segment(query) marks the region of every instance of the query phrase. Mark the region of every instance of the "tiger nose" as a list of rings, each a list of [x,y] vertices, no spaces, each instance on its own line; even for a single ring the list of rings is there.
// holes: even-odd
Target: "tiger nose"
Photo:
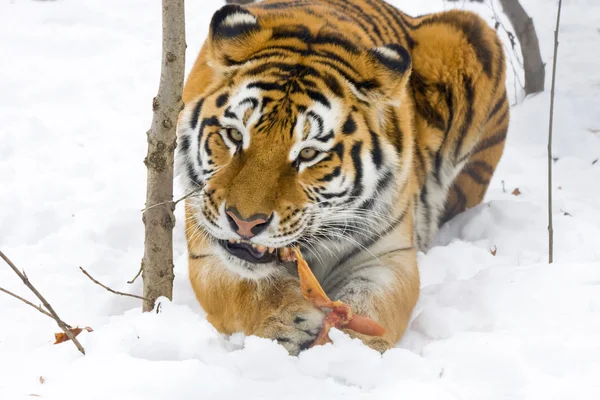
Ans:
[[[272,219],[273,213],[268,217],[264,214],[257,214],[253,215],[248,218],[242,218],[237,209],[231,207],[226,212],[228,221],[232,229],[245,239],[249,239],[263,232],[269,225]]]

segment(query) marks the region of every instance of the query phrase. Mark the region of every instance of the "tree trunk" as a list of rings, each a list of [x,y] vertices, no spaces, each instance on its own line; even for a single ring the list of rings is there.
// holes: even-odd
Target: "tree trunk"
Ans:
[[[519,0],[500,0],[503,9],[515,31],[516,36],[520,43],[524,66],[525,84],[525,91],[526,95],[543,91],[545,79],[545,65],[542,60],[537,36],[533,22],[519,2]]]
[[[183,107],[182,96],[185,60],[185,25],[184,0],[162,0],[162,58],[160,82],[157,96],[153,100],[153,117],[150,129],[147,133],[148,151],[144,162],[147,168],[147,184],[146,207],[142,217],[145,227],[144,255],[142,262],[143,296],[149,300],[143,303],[143,312],[153,310],[155,300],[162,295],[172,300],[172,293],[174,276],[173,265],[172,232],[175,220],[173,213],[174,208],[173,197],[173,174],[174,152],[176,145],[176,128],[178,116]]]

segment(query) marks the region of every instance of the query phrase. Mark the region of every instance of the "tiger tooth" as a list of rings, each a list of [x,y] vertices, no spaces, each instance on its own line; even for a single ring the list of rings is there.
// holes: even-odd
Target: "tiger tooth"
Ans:
[[[239,244],[241,243],[241,240],[236,240],[236,243]]]
[[[269,247],[268,249],[269,253],[272,253],[270,254],[274,253],[275,249],[274,247]]]
[[[229,239],[229,243],[233,243],[231,244],[235,243],[235,240],[234,239]]]
[[[252,247],[255,248],[257,248],[257,245],[254,243],[252,243]]]
[[[256,246],[256,247],[259,252],[265,252],[267,249],[267,247],[263,245],[260,245]]]
[[[286,262],[289,262],[294,261],[294,257],[292,249],[288,247],[283,247],[285,248],[280,249],[280,259]]]

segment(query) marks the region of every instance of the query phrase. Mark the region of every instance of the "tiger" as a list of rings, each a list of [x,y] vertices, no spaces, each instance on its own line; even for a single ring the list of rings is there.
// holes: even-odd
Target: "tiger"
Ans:
[[[267,0],[247,5],[226,4],[212,15],[207,35],[184,83],[183,104],[177,123],[176,173],[186,193],[185,224],[189,281],[209,323],[222,335],[241,333],[274,341],[294,356],[311,347],[322,326],[327,311],[316,307],[302,296],[295,262],[285,255],[293,248],[299,248],[328,297],[349,304],[354,313],[372,318],[387,330],[384,336],[368,336],[342,327],[340,331],[381,353],[398,345],[408,327],[421,291],[417,256],[430,250],[440,226],[458,214],[481,203],[503,152],[509,121],[503,46],[495,30],[475,13],[456,9],[412,17],[382,0]]]

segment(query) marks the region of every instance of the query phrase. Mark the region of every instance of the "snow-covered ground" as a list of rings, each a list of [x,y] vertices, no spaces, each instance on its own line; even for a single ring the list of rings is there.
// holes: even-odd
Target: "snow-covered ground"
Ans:
[[[141,293],[141,281],[127,285],[140,266],[143,238],[141,214],[145,198],[145,133],[151,121],[151,101],[158,84],[160,48],[160,6],[156,0],[60,0],[56,1],[0,0],[0,247],[29,277],[68,323],[94,327],[94,332],[79,335],[88,355],[80,355],[72,344],[52,345],[55,322],[20,302],[0,292],[0,400],[28,399],[35,395],[48,399],[293,399],[600,399],[600,185],[600,43],[600,3],[596,0],[564,0],[556,91],[554,186],[555,264],[547,265],[546,212],[546,140],[548,121],[549,92],[524,100],[514,91],[512,71],[508,83],[514,105],[507,147],[484,204],[455,218],[441,231],[435,248],[420,257],[423,290],[408,331],[397,347],[382,356],[334,330],[334,344],[312,349],[292,358],[276,343],[254,337],[221,337],[204,318],[188,283],[181,208],[177,211],[175,296],[172,303],[163,301],[160,313],[141,314],[139,301],[113,295],[90,282],[77,268],[81,265],[101,281],[119,290]],[[550,85],[556,0],[521,0],[535,20]],[[187,1],[188,70],[204,38],[211,15],[221,5],[218,0]],[[453,7],[474,7],[463,2],[446,3],[441,0],[395,0],[411,15]],[[11,270],[0,263],[0,285],[35,301]],[[491,22],[492,11],[489,5],[473,6]],[[510,194],[518,187],[520,196]]]

